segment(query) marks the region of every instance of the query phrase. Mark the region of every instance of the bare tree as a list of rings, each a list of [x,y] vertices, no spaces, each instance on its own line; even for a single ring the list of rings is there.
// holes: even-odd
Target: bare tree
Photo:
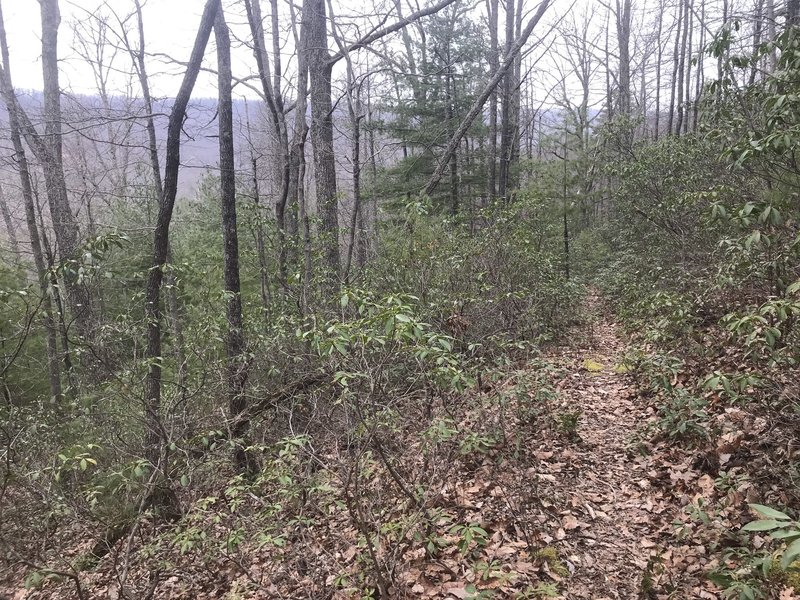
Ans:
[[[221,214],[222,218],[224,289],[227,295],[227,331],[225,343],[227,360],[226,371],[226,387],[229,416],[235,424],[232,432],[235,441],[234,464],[240,472],[248,470],[248,457],[242,439],[248,427],[248,420],[239,418],[246,406],[245,390],[248,372],[248,366],[245,351],[239,267],[239,253],[236,202],[236,177],[234,155],[232,93],[231,50],[230,36],[222,8],[217,11],[214,28],[217,51],[218,91],[219,154]]]
[[[488,125],[489,147],[487,163],[488,171],[487,195],[490,202],[497,194],[497,156],[498,148],[497,144],[498,122],[498,97],[496,89],[491,92],[489,100],[489,121]],[[499,18],[498,20],[499,4],[498,0],[486,0],[487,12],[490,40],[489,66],[490,72],[494,73],[499,69],[500,57],[498,34]]]
[[[682,85],[683,71],[682,65],[678,60],[682,56],[680,47],[681,45],[683,21],[683,12],[684,0],[679,0],[678,3],[675,41],[673,47],[673,70],[670,91],[670,102],[667,127],[667,133],[672,135],[676,106],[676,98],[679,105],[681,101],[681,92],[677,90],[679,85]]]
[[[656,70],[655,93],[654,138],[658,140],[660,133],[661,102],[662,69],[663,55],[663,43],[664,5],[664,0],[659,0],[659,4],[657,18],[658,24],[656,38]]]
[[[313,155],[317,205],[321,218],[321,233],[323,237],[323,251],[329,287],[333,289],[337,288],[340,275],[339,223],[335,156],[333,142],[333,104],[331,94],[331,79],[333,66],[347,54],[369,45],[391,34],[424,17],[436,13],[456,0],[441,0],[438,4],[419,10],[388,26],[377,29],[353,43],[345,45],[344,49],[333,55],[328,52],[327,13],[325,0],[303,0],[302,46],[309,75],[309,96],[311,108],[312,122],[310,130]]]
[[[52,270],[48,268],[40,238],[34,203],[34,198],[26,152],[22,142],[21,129],[14,93],[5,25],[2,9],[0,2],[0,57],[4,66],[0,74],[0,88],[8,110],[10,134],[22,192],[27,227],[43,304],[49,386],[53,401],[60,404],[63,397],[58,345],[58,328],[51,294],[58,294],[58,285],[51,285],[55,279]],[[68,349],[65,343],[63,350],[66,361],[64,366],[69,366]],[[61,305],[59,300],[56,306]]]
[[[147,457],[156,469],[166,470],[166,458],[164,454],[166,435],[161,418],[162,356],[160,292],[169,247],[169,230],[175,202],[180,164],[181,132],[187,106],[199,72],[206,46],[220,6],[220,0],[207,0],[181,86],[171,110],[168,127],[162,195],[154,232],[152,260],[146,283],[144,308],[148,327],[146,356],[149,365],[145,383],[144,409],[145,413]]]
[[[487,83],[480,94],[476,98],[446,147],[437,167],[421,193],[429,196],[439,184],[452,154],[456,149],[464,135],[480,112],[494,89],[500,82],[508,70],[513,67],[515,58],[527,41],[549,6],[551,0],[541,0],[537,10],[504,58],[500,68]]]
[[[618,81],[618,104],[619,112],[626,117],[630,116],[631,108],[631,71],[630,48],[631,24],[631,0],[616,0],[616,9],[615,14],[619,56]]]
[[[77,220],[70,207],[63,167],[61,97],[59,77],[57,45],[60,14],[57,0],[41,0],[43,87],[45,125],[43,134],[39,133],[26,113],[20,105],[11,89],[4,97],[8,110],[16,114],[19,130],[43,168],[51,219],[60,257],[63,263],[75,258],[79,248],[79,230]],[[88,290],[78,282],[77,270],[68,266],[65,270],[64,281],[70,306],[79,334],[85,338],[90,338],[91,307]],[[0,76],[10,83],[9,78],[0,70]],[[6,59],[4,69],[10,65]]]
[[[511,165],[511,158],[514,130],[513,115],[514,95],[517,88],[515,84],[514,69],[509,69],[505,74],[502,84],[502,101],[500,134],[501,138],[499,156],[500,160],[499,169],[498,193],[501,198],[508,200]],[[515,0],[506,0],[505,44],[504,51],[504,56],[508,56],[513,46],[515,38]]]
[[[679,56],[676,67],[678,71],[676,89],[677,114],[674,133],[679,136],[682,132],[685,110],[684,90],[687,49],[687,42],[689,35],[689,30],[691,25],[690,20],[689,8],[690,0],[682,0],[680,9],[683,14],[683,22],[682,33],[678,50]]]
[[[244,0],[253,43],[253,50],[265,101],[267,105],[273,129],[273,141],[278,151],[279,159],[276,164],[279,184],[279,191],[275,202],[276,218],[280,237],[279,242],[279,257],[278,261],[281,283],[285,286],[287,277],[287,219],[286,212],[290,189],[290,153],[287,124],[284,111],[281,87],[280,41],[278,37],[277,10],[277,1],[272,1],[272,25],[274,72],[274,77],[270,78],[270,63],[266,48],[260,4],[260,0]],[[297,227],[293,224],[290,229]]]

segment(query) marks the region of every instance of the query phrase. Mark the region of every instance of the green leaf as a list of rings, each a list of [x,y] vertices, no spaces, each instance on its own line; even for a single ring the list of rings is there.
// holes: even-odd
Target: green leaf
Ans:
[[[189,479],[187,475],[183,474],[180,479],[181,486],[183,487],[187,487],[189,483]]]
[[[800,556],[800,539],[796,539],[787,547],[783,554],[781,561],[781,568],[784,570],[788,569],[791,564]]]
[[[770,534],[770,537],[777,540],[786,540],[787,543],[792,541],[795,539],[800,539],[800,529],[783,529],[781,530],[775,531]]]
[[[769,531],[783,526],[783,523],[773,520],[757,520],[759,521],[754,521],[747,524],[742,528],[742,531],[750,532],[759,531]]]
[[[772,519],[791,521],[791,517],[782,512],[767,506],[759,504],[752,503],[748,505],[752,510],[765,517]]]

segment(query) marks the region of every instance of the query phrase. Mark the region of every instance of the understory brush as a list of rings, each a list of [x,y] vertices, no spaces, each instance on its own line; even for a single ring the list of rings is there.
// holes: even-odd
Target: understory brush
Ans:
[[[475,566],[475,591],[502,578],[522,593],[537,586],[535,573],[513,573],[482,550],[497,533],[497,521],[462,507],[463,477],[489,477],[503,456],[514,456],[517,418],[535,424],[544,391],[501,393],[495,388],[508,371],[537,355],[542,344],[558,339],[580,317],[581,286],[564,281],[560,263],[550,251],[552,231],[538,224],[535,201],[485,209],[480,230],[432,214],[424,219],[425,203],[410,204],[395,222],[385,223],[383,255],[329,301],[320,303],[315,282],[304,285],[299,273],[267,309],[254,299],[260,281],[252,271],[242,279],[247,350],[242,367],[248,374],[247,410],[234,419],[224,412],[226,358],[222,350],[226,296],[218,279],[217,231],[203,224],[216,207],[200,203],[186,208],[193,224],[176,239],[170,284],[181,306],[181,330],[169,319],[162,369],[164,386],[159,423],[166,440],[158,471],[147,458],[145,419],[129,409],[144,406],[142,383],[148,368],[135,330],[145,331],[143,315],[134,309],[136,298],[111,297],[106,335],[117,340],[109,360],[114,366],[108,378],[92,386],[80,378],[59,407],[47,402],[5,405],[0,500],[3,530],[0,536],[10,577],[57,595],[69,587],[80,592],[112,580],[125,597],[199,593],[204,572],[218,572],[220,586],[296,597],[311,588],[318,597],[342,590],[365,597],[401,597],[421,562],[457,556]],[[229,461],[234,452],[245,452],[254,468],[250,474],[236,474]],[[30,301],[20,293],[6,307],[24,316]],[[116,274],[119,258],[112,253],[98,270]],[[239,419],[248,422],[246,435],[237,435]],[[188,247],[201,249],[184,261]]]
[[[792,441],[800,424],[800,406],[797,383],[800,346],[798,318],[800,311],[800,242],[792,199],[740,172],[726,168],[724,157],[716,159],[707,137],[693,136],[642,147],[635,157],[612,165],[610,172],[621,177],[616,199],[620,215],[639,215],[623,234],[613,214],[604,227],[581,240],[589,248],[598,244],[603,261],[594,280],[632,338],[625,364],[637,381],[643,399],[651,405],[650,419],[638,435],[648,452],[681,450],[694,472],[720,482],[735,478],[731,492],[699,490],[706,502],[685,518],[694,525],[682,532],[708,544],[717,559],[709,572],[728,598],[765,598],[778,593],[791,577],[789,565],[772,566],[774,557],[787,549],[787,541],[751,540],[738,529],[750,519],[746,502],[785,507],[796,506],[800,500],[799,453]]]

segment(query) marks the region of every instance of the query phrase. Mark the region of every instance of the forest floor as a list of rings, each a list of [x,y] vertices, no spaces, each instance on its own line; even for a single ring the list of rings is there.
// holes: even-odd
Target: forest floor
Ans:
[[[539,465],[540,473],[552,473],[551,484],[546,493],[555,505],[564,507],[561,512],[562,529],[557,530],[555,546],[568,562],[571,576],[565,579],[561,590],[564,598],[616,599],[662,597],[657,591],[664,588],[662,580],[670,579],[670,591],[684,590],[677,597],[718,597],[704,589],[698,576],[707,560],[703,546],[677,540],[674,526],[690,496],[701,491],[707,477],[691,468],[689,456],[676,463],[660,448],[648,447],[641,434],[655,412],[641,397],[625,365],[624,355],[627,348],[617,325],[602,309],[597,298],[591,298],[589,308],[594,318],[584,342],[575,347],[553,352],[548,358],[566,373],[556,384],[558,411],[581,410],[572,444],[556,446],[551,456],[543,455]]]
[[[476,396],[460,416],[459,426],[503,428],[503,443],[474,457],[454,458],[436,496],[437,507],[452,515],[456,523],[478,523],[484,532],[462,548],[463,537],[447,524],[442,528],[434,558],[421,546],[411,544],[394,558],[394,585],[388,597],[485,600],[489,598],[636,599],[652,600],[724,597],[706,576],[722,559],[711,547],[748,518],[746,503],[760,501],[755,488],[745,479],[722,490],[707,468],[709,454],[731,460],[724,447],[699,450],[683,447],[650,427],[659,418],[656,403],[642,394],[624,359],[629,344],[597,296],[588,299],[588,318],[566,345],[551,347],[542,357]],[[235,558],[197,560],[190,555],[182,556],[171,542],[165,546],[171,566],[150,598],[365,598],[356,582],[364,564],[357,531],[341,502],[316,510],[317,524],[300,533],[288,534],[284,546],[266,549],[254,542],[242,544]],[[91,572],[80,575],[88,598],[120,598],[114,557],[109,556]],[[0,598],[74,598],[69,580],[26,591],[19,584],[0,589]],[[762,425],[740,411],[727,411],[719,425],[724,443],[744,439],[743,429],[758,432]],[[424,468],[416,440],[410,435],[403,465],[409,473]],[[147,560],[137,561],[134,547],[130,576],[145,582],[150,579]],[[695,507],[714,507],[713,526],[702,525]],[[386,486],[384,506],[402,506],[402,497],[392,499]],[[799,597],[786,587],[775,598],[791,600]],[[390,549],[378,547],[378,555],[388,557]],[[331,490],[338,488],[332,471]],[[508,404],[496,401],[500,397],[511,398]]]

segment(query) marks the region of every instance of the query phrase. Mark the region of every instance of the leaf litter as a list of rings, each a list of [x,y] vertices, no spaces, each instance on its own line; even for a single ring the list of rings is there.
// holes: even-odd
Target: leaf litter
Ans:
[[[590,308],[599,314],[586,333],[567,346],[550,348],[542,360],[513,372],[487,391],[479,391],[457,416],[459,430],[501,431],[502,436],[474,452],[449,454],[450,466],[427,480],[431,488],[422,507],[413,507],[381,464],[373,462],[367,503],[360,500],[357,510],[370,512],[380,523],[401,527],[400,535],[375,530],[372,558],[341,490],[343,480],[333,455],[321,480],[326,490],[314,506],[303,507],[282,523],[281,544],[266,545],[255,536],[262,524],[256,517],[241,527],[245,538],[235,551],[204,556],[180,552],[175,543],[161,544],[154,553],[144,536],[164,534],[153,526],[142,525],[142,534],[130,540],[131,563],[128,590],[149,590],[151,598],[360,598],[381,593],[364,573],[371,560],[391,565],[392,584],[382,592],[388,598],[550,598],[606,600],[630,598],[721,598],[721,592],[706,576],[723,559],[711,549],[726,529],[737,529],[746,518],[744,506],[758,498],[754,485],[742,484],[729,491],[717,515],[717,528],[696,527],[686,523],[686,508],[720,499],[714,480],[697,461],[696,453],[659,438],[648,440],[639,435],[656,411],[641,395],[623,357],[626,347],[616,324],[600,310],[595,297]],[[119,583],[119,559],[124,549],[117,549],[80,577],[87,598],[125,598]],[[725,463],[743,446],[745,427],[765,427],[737,408],[721,412],[715,451]],[[20,586],[23,570],[12,568],[5,587],[0,587],[0,598],[76,598],[70,581],[47,580],[36,590]],[[413,480],[425,467],[418,435],[410,431],[402,462],[407,480]],[[212,507],[207,513],[223,538],[233,528]],[[254,516],[264,500],[251,493],[242,500]],[[799,597],[787,586],[775,597],[786,600]],[[158,586],[149,586],[157,572]],[[767,543],[756,535],[755,545]]]

